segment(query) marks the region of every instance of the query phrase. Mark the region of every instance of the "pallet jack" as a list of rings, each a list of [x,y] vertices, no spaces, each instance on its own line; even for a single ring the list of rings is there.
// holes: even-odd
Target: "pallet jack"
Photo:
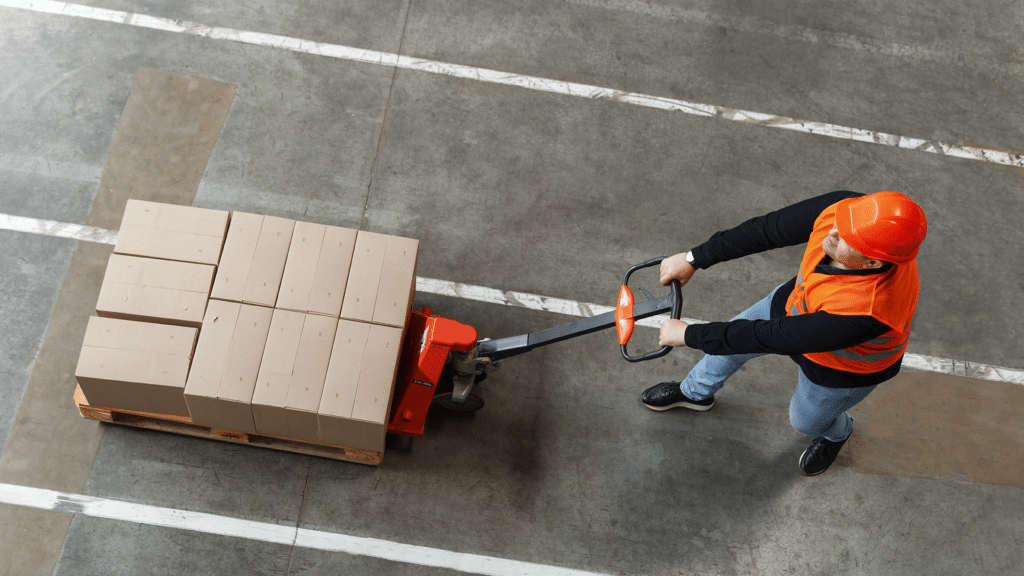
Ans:
[[[656,299],[646,290],[640,287],[648,301],[637,304],[629,285],[630,276],[638,270],[659,265],[665,257],[658,257],[633,266],[624,275],[615,310],[538,332],[497,339],[478,339],[477,331],[472,327],[433,313],[430,308],[411,311],[407,322],[400,363],[387,431],[389,435],[395,437],[400,448],[409,449],[412,438],[423,437],[428,410],[435,404],[450,410],[475,411],[483,407],[484,400],[472,392],[473,387],[501,366],[501,361],[538,348],[615,326],[623,358],[633,363],[662,357],[672,349],[668,346],[642,355],[632,356],[627,351],[627,345],[632,335],[635,321],[668,312],[673,319],[680,319],[682,303],[681,286],[677,279],[670,282],[670,294]]]

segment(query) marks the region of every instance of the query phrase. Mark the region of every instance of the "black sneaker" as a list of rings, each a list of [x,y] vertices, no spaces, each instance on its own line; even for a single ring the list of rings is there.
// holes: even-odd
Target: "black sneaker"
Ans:
[[[822,437],[814,439],[811,445],[804,451],[799,460],[799,466],[804,473],[809,476],[813,476],[825,472],[836,459],[841,449],[848,439],[838,442],[831,441]]]
[[[663,411],[674,408],[681,407],[699,411],[709,410],[714,404],[714,396],[701,400],[695,400],[686,396],[681,390],[679,382],[663,382],[644,391],[641,397],[643,404],[654,411]]]

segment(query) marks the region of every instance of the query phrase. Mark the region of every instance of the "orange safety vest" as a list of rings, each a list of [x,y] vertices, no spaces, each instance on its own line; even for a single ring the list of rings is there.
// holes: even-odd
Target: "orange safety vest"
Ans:
[[[786,304],[787,316],[823,311],[837,315],[869,315],[890,327],[889,331],[879,337],[853,347],[836,351],[802,354],[809,360],[822,366],[849,372],[867,374],[881,371],[897,363],[906,347],[918,298],[919,284],[916,260],[900,265],[894,265],[885,273],[861,275],[829,275],[815,272],[815,268],[826,256],[821,243],[829,234],[835,222],[836,208],[834,204],[822,212],[816,220],[802,260],[796,285]]]

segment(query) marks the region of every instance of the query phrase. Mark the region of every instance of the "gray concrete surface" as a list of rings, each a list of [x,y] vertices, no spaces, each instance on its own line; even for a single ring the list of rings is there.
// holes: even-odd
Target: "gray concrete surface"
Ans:
[[[0,213],[84,224],[137,69],[148,67],[230,82],[239,89],[194,201],[199,206],[252,211],[420,238],[419,276],[610,305],[625,267],[649,257],[687,249],[712,233],[763,212],[825,191],[898,189],[914,196],[930,215],[930,235],[921,252],[922,292],[910,352],[1023,369],[1019,215],[1024,213],[1024,172],[981,162],[429,74],[55,15],[0,7]],[[436,413],[411,452],[389,451],[377,468],[103,425],[83,490],[88,495],[611,574],[1017,574],[1024,563],[1024,494],[1020,488],[854,473],[843,463],[816,479],[801,477],[795,461],[808,440],[790,428],[786,412],[796,370],[786,358],[762,358],[737,374],[708,414],[654,413],[637,404],[638,393],[653,382],[681,377],[700,356],[688,349],[640,366],[624,363],[609,333],[591,335],[512,359],[480,386],[486,408],[472,416]],[[450,1],[235,2],[204,6],[158,0],[88,1],[87,5],[301,38],[947,142],[1024,150],[1022,9],[999,2],[753,2],[580,0],[518,3]],[[0,527],[33,536],[54,558],[39,574],[450,574],[443,570],[75,515],[44,529],[40,514],[0,514]],[[0,231],[0,442],[5,442],[35,365],[76,242]],[[800,250],[790,248],[703,270],[687,288],[684,316],[727,319],[793,275]],[[415,303],[476,327],[483,337],[516,335],[571,320],[552,314],[419,293]],[[7,483],[58,483],[3,470]],[[70,295],[96,293],[96,286],[69,287]],[[77,349],[57,361],[73,370]],[[48,471],[60,455],[39,454]]]
[[[70,259],[71,243],[54,238],[26,236],[16,232],[0,232],[0,242],[13,249],[0,256],[0,263],[5,271],[0,282],[0,305],[6,329],[0,337],[1,358],[0,377],[5,384],[0,390],[0,442],[6,443],[7,434],[22,396],[23,388],[34,359],[39,350],[41,337],[47,325],[65,267]]]
[[[0,335],[0,380],[6,384],[0,387],[0,445],[4,444],[33,362],[39,350],[41,337],[49,323],[54,303],[74,247],[74,241],[57,238],[24,234],[0,230],[0,243],[4,248],[0,255],[0,308],[4,329]],[[96,183],[44,176],[37,173],[6,171],[0,179],[0,213],[65,222],[80,222],[85,219]],[[45,164],[37,164],[34,170],[46,171]]]
[[[288,573],[290,564],[289,546],[269,544],[240,538],[216,537],[187,531],[136,525],[104,519],[91,518],[79,515],[72,523],[63,554],[54,571],[59,574],[99,574],[122,575],[149,574],[224,574],[241,573],[263,575]]]

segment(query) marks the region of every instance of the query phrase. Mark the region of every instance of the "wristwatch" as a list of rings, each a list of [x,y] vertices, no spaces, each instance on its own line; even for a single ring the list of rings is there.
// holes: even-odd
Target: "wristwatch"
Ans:
[[[689,251],[685,254],[685,258],[686,262],[692,265],[693,265],[694,261],[694,257],[692,251],[693,250]]]

